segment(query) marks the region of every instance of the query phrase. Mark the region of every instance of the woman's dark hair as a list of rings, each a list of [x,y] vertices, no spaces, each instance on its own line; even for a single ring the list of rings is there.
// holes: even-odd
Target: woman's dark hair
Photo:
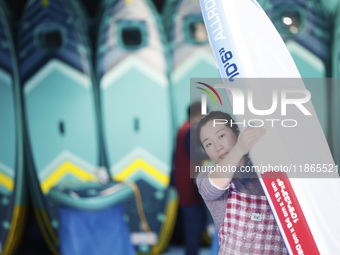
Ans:
[[[233,131],[236,136],[238,136],[239,132],[237,125],[233,119],[229,114],[219,111],[212,111],[201,119],[200,120],[197,124],[196,129],[196,136],[197,144],[199,144],[202,146],[203,146],[200,140],[200,136],[201,130],[204,125],[211,120],[218,119],[228,120],[227,121],[227,123],[225,125]]]

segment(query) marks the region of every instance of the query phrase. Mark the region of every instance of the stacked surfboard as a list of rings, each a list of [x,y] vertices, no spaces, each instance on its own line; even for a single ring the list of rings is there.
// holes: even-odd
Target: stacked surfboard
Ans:
[[[168,71],[166,51],[164,44],[164,33],[160,26],[160,20],[150,0],[120,0],[112,1],[108,0],[103,2],[99,10],[99,29],[97,38],[96,73],[99,85],[100,103],[106,161],[113,179],[119,181],[133,181],[138,185],[146,218],[150,226],[150,231],[146,232],[140,220],[135,202],[131,201],[125,204],[126,219],[129,223],[132,241],[140,253],[147,253],[156,250],[160,251],[164,250],[170,240],[177,211],[177,196],[175,191],[169,187],[169,182],[173,144],[173,126],[171,116],[170,89],[167,75]]]
[[[336,19],[334,25],[334,31],[333,36],[334,36],[332,56],[332,77],[334,78],[332,86],[331,95],[332,108],[331,112],[332,126],[332,149],[334,158],[337,163],[340,163],[340,139],[338,133],[340,129],[340,118],[339,114],[340,104],[340,84],[339,80],[340,76],[340,61],[339,63],[340,57],[340,4],[337,8],[333,8],[336,10]]]
[[[201,101],[201,97],[196,97],[190,93],[190,78],[219,78],[214,60],[210,48],[206,30],[204,26],[203,18],[200,9],[199,2],[191,0],[183,0],[177,1],[169,0],[165,2],[163,16],[164,14],[164,21],[169,41],[169,46],[171,54],[171,70],[170,75],[173,113],[176,131],[188,118],[188,108],[191,102]],[[215,104],[209,101],[208,107],[214,110]],[[205,88],[203,85],[197,84],[200,87]]]
[[[188,120],[188,106],[192,103],[201,101],[201,95],[190,92],[190,85],[194,78],[198,82],[203,80],[199,78],[218,78],[219,76],[211,49],[209,44],[207,32],[205,28],[199,2],[194,0],[166,0],[163,9],[163,21],[168,40],[168,45],[171,55],[171,66],[170,75],[173,113],[176,133],[183,123]],[[220,104],[216,98],[215,102],[209,99],[207,105],[210,110],[216,109],[216,106]],[[214,229],[212,219],[207,211],[208,218],[207,221],[207,230],[210,235],[210,229]],[[208,87],[202,84],[195,83],[195,89],[199,88],[209,93],[213,93]],[[210,237],[206,235],[208,241],[209,242]]]
[[[303,105],[311,115],[306,116],[299,107],[292,107],[284,113],[277,111],[262,116],[255,113],[254,109],[249,108],[247,112],[234,114],[239,124],[244,119],[258,119],[257,124],[269,118],[276,119],[297,119],[298,125],[294,127],[264,125],[268,132],[253,148],[250,153],[254,165],[263,170],[263,166],[284,167],[282,171],[278,170],[273,173],[267,173],[259,171],[260,180],[288,250],[290,254],[337,254],[340,250],[339,242],[336,238],[340,233],[340,223],[339,219],[340,207],[340,183],[337,167],[334,163],[328,144],[313,106],[309,100],[305,100]],[[288,90],[293,94],[297,92],[303,95],[307,95],[306,89],[302,80],[298,79],[300,75],[290,54],[280,36],[257,1],[247,0],[226,0],[222,1],[200,0],[202,11],[219,72],[224,81],[225,85],[230,87],[225,91],[233,105],[233,110],[238,109],[235,91],[240,95],[251,91],[257,94],[257,106],[268,107],[272,102],[272,89],[284,93]],[[237,66],[238,76],[231,78],[226,69],[228,63]],[[242,131],[246,125],[239,125]],[[319,171],[322,164],[323,170]],[[252,121],[249,125],[255,125]]]
[[[0,97],[0,190],[0,254],[13,254],[19,243],[23,232],[22,230],[26,211],[26,189],[24,181],[23,164],[22,118],[21,114],[20,93],[16,56],[9,21],[9,14],[6,7],[3,2],[0,2]]]
[[[25,142],[29,167],[29,184],[34,204],[34,208],[41,230],[50,249],[55,253],[59,250],[57,205],[47,195],[54,187],[71,187],[86,182],[97,182],[96,171],[100,163],[99,158],[99,134],[97,124],[97,111],[93,85],[93,81],[90,46],[85,15],[81,10],[77,1],[58,0],[54,1],[41,1],[31,0],[26,3],[20,26],[19,41],[20,80],[21,78],[25,123]]]
[[[302,78],[320,78],[317,86],[313,86],[311,82],[306,82],[306,88],[312,93],[312,101],[326,137],[328,137],[330,126],[330,121],[328,113],[331,107],[327,100],[330,93],[330,86],[326,80],[322,81],[321,78],[326,78],[331,77],[331,57],[332,31],[331,27],[333,22],[331,12],[326,9],[322,1],[323,0],[301,1],[292,0],[286,1],[259,0],[259,3],[273,23],[283,39],[299,71]]]

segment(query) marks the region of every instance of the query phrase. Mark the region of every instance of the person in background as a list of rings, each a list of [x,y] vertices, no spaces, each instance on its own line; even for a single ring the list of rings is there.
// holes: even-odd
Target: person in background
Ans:
[[[202,149],[197,149],[198,147],[195,139],[190,139],[196,137],[189,134],[195,134],[195,128],[196,124],[201,118],[201,102],[197,102],[190,105],[188,111],[188,119],[179,129],[177,135],[176,146],[174,154],[174,162],[173,166],[174,176],[174,183],[179,195],[179,215],[182,220],[182,232],[184,236],[186,255],[197,255],[202,239],[202,232],[204,231],[206,224],[206,209],[203,201],[198,191],[195,181],[195,176],[189,174],[194,172],[196,164],[202,164],[202,161],[207,158]]]

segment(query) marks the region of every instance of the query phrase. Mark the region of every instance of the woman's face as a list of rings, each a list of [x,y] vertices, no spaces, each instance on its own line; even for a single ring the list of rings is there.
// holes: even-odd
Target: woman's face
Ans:
[[[225,125],[219,125],[213,126],[213,120],[209,120],[206,124],[202,126],[200,134],[200,140],[207,154],[212,161],[217,164],[224,158],[235,145],[237,141],[237,137],[231,129]]]

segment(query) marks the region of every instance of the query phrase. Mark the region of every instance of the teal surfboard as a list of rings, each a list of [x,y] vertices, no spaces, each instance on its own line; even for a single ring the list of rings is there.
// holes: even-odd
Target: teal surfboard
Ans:
[[[190,94],[190,78],[217,78],[219,77],[211,50],[209,44],[207,34],[204,25],[199,3],[198,1],[186,0],[176,1],[170,0],[165,3],[164,14],[164,22],[168,35],[171,54],[171,70],[170,74],[173,112],[176,131],[188,118],[188,108],[191,102],[200,101],[201,97],[193,98],[195,96]],[[214,109],[214,103],[208,100],[208,108]],[[197,83],[197,86],[207,90],[210,94],[210,89]]]
[[[19,82],[17,64],[12,37],[11,30],[8,18],[9,13],[6,13],[7,8],[0,1],[0,98],[0,191],[0,254],[13,254],[18,247],[23,231],[23,227],[26,211],[26,188],[23,174],[23,152],[22,129],[22,123]]]
[[[96,170],[99,165],[99,139],[97,123],[97,112],[93,84],[90,44],[83,17],[70,1],[59,0],[55,1],[32,1],[27,1],[20,26],[19,37],[19,47],[20,75],[24,107],[26,149],[29,166],[29,183],[35,210],[41,230],[51,250],[56,254],[59,248],[58,231],[58,218],[56,206],[47,199],[47,195],[52,188],[61,185],[71,186],[80,183],[97,181]]]
[[[340,118],[339,114],[340,104],[340,84],[339,80],[340,76],[340,21],[340,4],[336,9],[336,14],[337,12],[336,19],[334,24],[334,28],[333,39],[334,37],[332,52],[332,76],[334,79],[332,83],[331,96],[331,114],[332,124],[331,128],[332,142],[331,144],[333,153],[334,160],[338,165],[340,162],[340,139],[338,133],[340,129]]]
[[[190,93],[190,87],[191,79],[195,79],[195,85],[201,92],[210,98],[207,100],[208,108],[212,110],[219,106],[220,104],[214,93],[206,86],[197,82],[202,82],[206,80],[205,78],[218,78],[219,76],[211,49],[209,43],[200,7],[199,1],[191,0],[166,0],[163,9],[163,21],[167,34],[169,47],[171,51],[172,67],[170,72],[172,97],[175,126],[176,132],[188,118],[188,106],[192,103],[201,101],[201,93]],[[204,239],[210,243],[209,228],[214,224],[210,215],[207,211],[208,218],[206,227],[208,235],[204,235]],[[210,95],[213,95],[215,101],[211,100]]]
[[[169,187],[171,157],[173,146],[173,129],[171,115],[170,91],[167,73],[167,61],[164,43],[164,35],[160,26],[160,20],[151,2],[143,0],[134,0],[130,1],[119,0],[103,2],[105,10],[101,10],[101,17],[97,43],[96,72],[100,88],[100,106],[102,117],[103,134],[107,163],[113,179],[119,181],[133,181],[138,185],[141,195],[143,206],[147,220],[150,226],[150,231],[145,232],[138,215],[135,200],[125,204],[126,219],[129,224],[132,241],[140,253],[148,253],[156,250],[160,251],[164,250],[170,240],[177,210],[177,199],[176,192]]]
[[[284,40],[287,47],[294,60],[302,78],[324,78],[331,77],[331,60],[332,28],[332,14],[327,6],[333,6],[331,1],[327,4],[321,0],[304,1],[298,0],[259,0],[259,3],[267,14]],[[306,86],[312,95],[312,101],[325,134],[330,142],[328,134],[330,126],[330,121],[329,116],[330,106],[328,99],[330,92],[330,87],[327,82],[320,79],[319,86]]]
[[[164,1],[162,10],[161,11],[161,15],[165,32],[168,41],[168,45],[170,43],[171,39],[171,31],[173,24],[173,19],[175,19],[175,12],[177,8],[177,5],[181,2],[178,0],[167,0],[165,1]]]

